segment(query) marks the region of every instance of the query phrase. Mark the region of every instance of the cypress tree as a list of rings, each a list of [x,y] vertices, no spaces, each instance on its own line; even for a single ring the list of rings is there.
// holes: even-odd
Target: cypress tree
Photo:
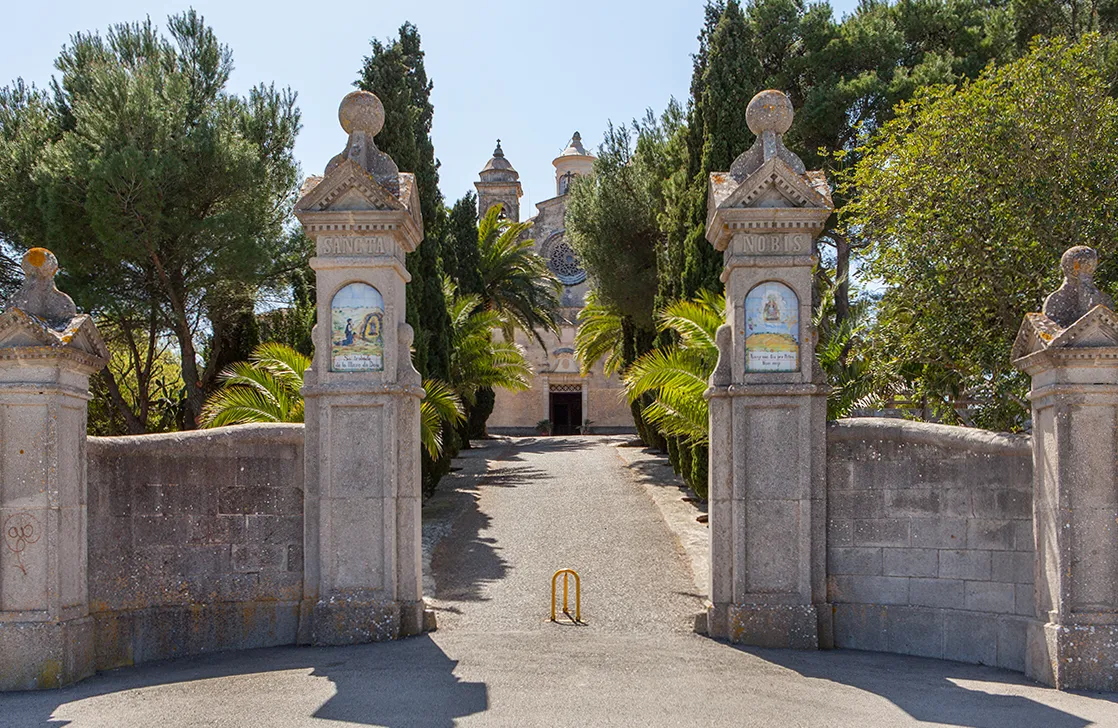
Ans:
[[[708,180],[710,172],[728,170],[734,159],[749,146],[753,137],[746,124],[745,113],[749,101],[757,91],[761,68],[752,51],[752,32],[737,0],[729,0],[710,35],[701,78],[697,88],[693,88],[693,123],[702,128],[702,145],[697,172],[692,178],[690,200],[691,223],[683,243],[682,296],[691,297],[700,289],[721,290],[722,255],[713,249],[705,237]]]
[[[457,285],[460,293],[468,295],[483,293],[484,286],[480,270],[480,256],[478,243],[477,196],[471,192],[459,199],[449,211],[443,253],[444,270]]]
[[[376,139],[377,147],[394,158],[400,169],[414,173],[419,189],[420,206],[424,224],[425,237],[415,251],[407,255],[407,267],[412,278],[407,288],[407,321],[415,331],[414,364],[424,378],[448,380],[450,355],[450,320],[442,288],[443,272],[441,250],[447,226],[447,214],[438,185],[438,166],[430,134],[433,116],[430,94],[433,85],[427,78],[418,30],[412,23],[403,23],[396,39],[389,42],[371,41],[372,52],[365,58],[355,85],[378,95],[385,107],[386,125]],[[423,452],[423,493],[430,495],[441,478],[450,471],[450,460],[456,455],[460,444],[457,433],[450,430],[440,460],[433,460]]]
[[[410,23],[405,23],[399,30],[398,38],[386,43],[376,39],[371,41],[372,53],[365,58],[355,86],[376,93],[385,107],[386,125],[376,139],[377,147],[394,158],[400,169],[414,173],[419,187],[420,206],[425,228],[425,238],[414,252],[407,255],[407,267],[413,278],[407,289],[407,320],[415,330],[415,364],[424,377],[446,379],[449,369],[449,317],[442,291],[441,243],[445,222],[445,213],[438,185],[438,166],[430,133],[434,109],[430,101],[431,84],[426,75],[418,30]]]

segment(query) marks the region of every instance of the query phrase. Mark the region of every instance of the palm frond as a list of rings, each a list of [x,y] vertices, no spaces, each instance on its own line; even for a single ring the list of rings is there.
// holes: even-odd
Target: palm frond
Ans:
[[[462,402],[450,385],[438,379],[425,379],[423,385],[426,394],[420,406],[421,432],[421,443],[432,459],[438,459],[442,454],[444,442],[443,432],[447,426],[456,427],[465,421],[465,411]]]
[[[620,370],[623,364],[623,351],[624,333],[621,315],[614,309],[600,302],[596,292],[592,290],[587,295],[584,308],[579,313],[579,326],[576,332],[575,343],[575,352],[584,376],[601,360],[605,359],[603,366],[605,375],[609,376]]]
[[[311,360],[283,343],[269,342],[260,345],[254,350],[249,361],[233,363],[220,373],[218,380],[221,387],[205,402],[199,423],[205,428],[257,422],[302,422],[304,418],[304,402],[300,392],[303,382],[303,376]]]

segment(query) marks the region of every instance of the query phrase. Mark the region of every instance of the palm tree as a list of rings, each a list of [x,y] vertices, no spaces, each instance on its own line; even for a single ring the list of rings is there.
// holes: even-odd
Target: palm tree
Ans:
[[[458,427],[465,419],[465,413],[461,400],[450,386],[441,380],[427,379],[422,383],[426,394],[420,405],[421,423],[421,443],[432,460],[436,460],[443,454],[446,433],[449,427]]]
[[[296,423],[304,421],[304,401],[300,391],[306,369],[310,366],[311,358],[282,343],[268,342],[256,346],[249,360],[232,364],[219,375],[220,388],[210,396],[203,408],[201,422],[203,428],[252,423],[281,422]],[[433,459],[438,459],[443,449],[445,428],[459,425],[465,417],[461,400],[450,386],[438,380],[428,379],[422,383],[427,394],[421,404],[421,443]]]
[[[453,390],[468,406],[476,403],[478,389],[498,387],[514,391],[529,390],[532,374],[531,368],[520,346],[511,341],[494,339],[492,331],[502,325],[502,317],[496,310],[484,308],[482,298],[477,295],[458,295],[456,288],[449,278],[444,278],[444,290],[451,319],[451,349],[450,376]]]
[[[256,346],[248,361],[234,362],[217,377],[221,387],[210,396],[201,412],[201,426],[206,428],[249,423],[280,422],[303,422],[304,402],[300,392],[305,371],[310,365],[311,359],[288,346],[277,342],[267,342]]]
[[[624,360],[623,344],[624,340],[623,317],[617,310],[601,301],[595,289],[587,293],[584,306],[579,315],[579,324],[575,338],[575,352],[580,364],[582,374],[586,376],[600,360],[605,359],[603,367],[605,376],[609,376],[623,368]]]
[[[561,285],[542,258],[534,252],[534,240],[521,237],[531,226],[531,222],[512,222],[501,218],[502,205],[496,204],[489,209],[479,222],[478,239],[480,258],[479,265],[483,288],[481,301],[486,309],[495,312],[506,340],[512,340],[514,328],[518,328],[535,337],[542,347],[543,341],[539,331],[557,332],[559,323],[558,308]]]
[[[846,314],[840,321],[837,315],[836,298],[842,279],[832,284],[821,287],[820,304],[813,316],[813,323],[818,335],[816,350],[817,361],[827,378],[830,388],[827,405],[828,421],[850,416],[855,410],[875,410],[884,407],[886,400],[902,392],[903,380],[897,371],[895,361],[886,357],[873,357],[867,339],[871,329],[872,300],[864,296],[854,296],[847,304]]]
[[[693,445],[704,445],[709,442],[708,405],[703,395],[708,386],[708,379],[717,362],[718,350],[715,341],[716,331],[725,321],[725,296],[704,290],[691,300],[680,300],[667,305],[656,316],[657,330],[674,332],[678,342],[641,355],[626,371],[623,377],[629,402],[636,402],[648,394],[653,399],[641,409],[645,420],[656,427],[663,435],[684,440]]]

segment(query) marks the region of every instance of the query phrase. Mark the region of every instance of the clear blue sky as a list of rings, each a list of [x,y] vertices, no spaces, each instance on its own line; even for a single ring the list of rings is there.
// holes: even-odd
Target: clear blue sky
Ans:
[[[305,174],[320,174],[327,161],[344,147],[345,137],[336,120],[338,102],[351,89],[371,37],[388,38],[406,19],[419,26],[435,109],[434,143],[442,165],[440,186],[450,202],[469,190],[499,137],[507,156],[520,173],[525,192],[521,215],[534,215],[534,204],[555,195],[552,161],[577,129],[588,146],[596,145],[608,120],[627,122],[649,107],[660,111],[671,97],[687,99],[692,54],[702,19],[703,0],[564,0],[423,0],[408,2],[244,2],[240,0],[196,0],[193,4],[235,54],[231,90],[241,93],[261,80],[297,90],[304,124],[295,149]],[[6,8],[0,30],[0,85],[20,76],[42,86],[49,80],[57,53],[75,31],[104,30],[113,23],[140,20],[149,15],[163,28],[166,16],[187,7],[186,2],[57,0],[53,2],[18,2]],[[833,0],[836,16],[851,11],[857,0]]]

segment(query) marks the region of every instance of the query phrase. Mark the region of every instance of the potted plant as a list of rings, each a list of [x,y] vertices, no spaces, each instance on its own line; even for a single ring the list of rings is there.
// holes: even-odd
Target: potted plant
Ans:
[[[586,419],[583,424],[579,429],[580,433],[584,435],[592,434],[592,420]]]
[[[537,432],[542,436],[550,436],[552,429],[552,422],[548,419],[537,421],[536,428]]]

